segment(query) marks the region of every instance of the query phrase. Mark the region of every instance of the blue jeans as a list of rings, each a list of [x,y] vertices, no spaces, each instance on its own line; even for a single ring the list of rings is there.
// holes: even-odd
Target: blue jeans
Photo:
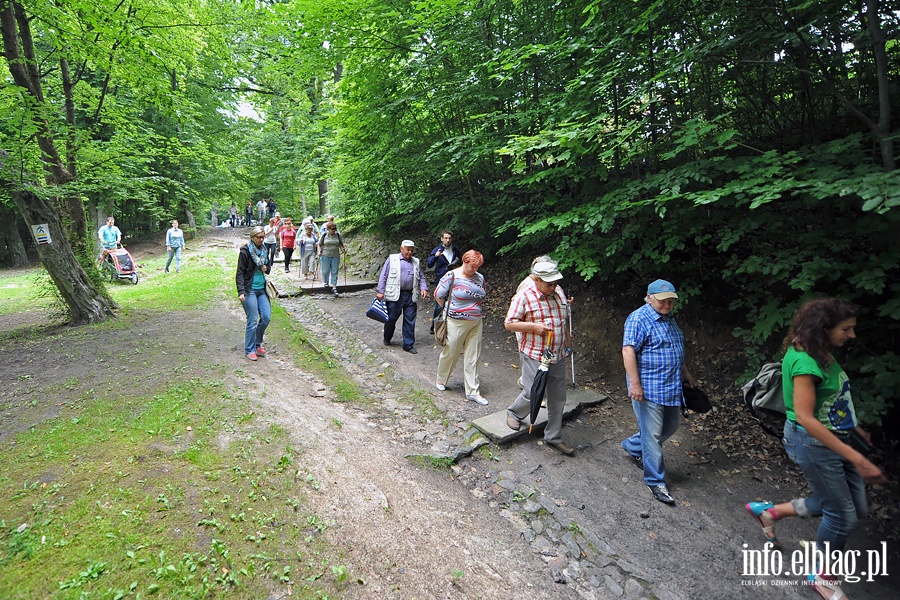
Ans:
[[[402,327],[403,349],[409,349],[415,344],[415,324],[417,313],[417,305],[412,291],[401,290],[400,295],[397,301],[386,301],[386,305],[388,310],[388,320],[384,326],[384,334],[383,338],[385,343],[390,342],[394,334],[397,321],[402,313],[403,319]]]
[[[820,550],[825,551],[825,542],[829,542],[830,551],[842,550],[857,520],[868,515],[868,507],[863,478],[853,464],[825,446],[799,425],[788,420],[785,424],[783,444],[789,457],[800,467],[809,485],[813,495],[804,499],[810,515],[823,517],[817,532],[817,545]]]
[[[269,273],[271,273],[271,266],[273,265],[276,254],[276,243],[264,243],[267,253],[267,263],[269,267]]]
[[[263,337],[265,331],[271,319],[271,306],[270,301],[264,289],[260,290],[252,290],[247,294],[242,304],[247,318],[247,322],[245,340],[245,354],[249,354],[253,352],[262,345]]]
[[[336,257],[328,257],[324,255],[320,257],[320,265],[322,272],[324,284],[336,287],[338,283],[340,256]],[[329,284],[329,277],[331,281]]]
[[[644,480],[647,486],[665,485],[665,466],[662,448],[662,444],[678,430],[681,418],[679,406],[665,406],[646,400],[640,402],[632,400],[633,409],[638,422],[639,432],[624,440],[621,445],[630,455],[642,457],[644,466]]]
[[[165,270],[167,273],[174,256],[175,259],[176,271],[180,273],[180,266],[182,247],[178,246],[179,247],[172,247],[168,251],[168,259],[165,265]]]

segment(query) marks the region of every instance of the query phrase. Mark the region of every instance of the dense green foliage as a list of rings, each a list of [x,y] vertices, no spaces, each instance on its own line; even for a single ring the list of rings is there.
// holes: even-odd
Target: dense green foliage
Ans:
[[[176,0],[131,3],[69,2],[52,7],[29,0],[49,102],[60,111],[52,117],[60,139],[76,136],[78,175],[73,184],[93,213],[115,212],[126,235],[156,230],[167,217],[207,219],[210,210],[273,196],[283,213],[319,213],[318,198],[326,181],[331,208],[350,224],[392,232],[436,232],[448,226],[490,256],[550,251],[582,279],[638,294],[647,280],[664,275],[722,321],[741,323],[737,332],[754,362],[773,351],[793,309],[811,295],[836,294],[861,303],[863,343],[849,365],[855,374],[871,374],[862,386],[867,421],[880,420],[900,379],[893,340],[900,331],[899,212],[900,188],[895,151],[900,99],[900,4],[895,0],[795,2],[649,0],[621,3],[580,0],[338,0],[240,3]],[[0,90],[0,144],[31,172],[39,172],[28,101],[6,80]],[[58,57],[66,56],[75,75],[76,127],[64,119]]]
[[[900,379],[893,341],[897,333],[900,249],[897,244],[900,187],[891,135],[896,136],[900,72],[897,3],[816,3],[632,2],[519,2],[387,3],[372,7],[365,19],[367,40],[347,57],[340,94],[346,110],[337,115],[345,156],[337,176],[353,189],[347,209],[355,218],[396,230],[455,228],[484,250],[500,253],[552,251],[571,272],[638,294],[648,280],[664,275],[726,321],[746,323],[737,330],[755,362],[773,351],[795,306],[810,296],[834,293],[862,304],[863,351],[850,360],[853,373],[876,373],[861,384],[865,420],[879,422]]]

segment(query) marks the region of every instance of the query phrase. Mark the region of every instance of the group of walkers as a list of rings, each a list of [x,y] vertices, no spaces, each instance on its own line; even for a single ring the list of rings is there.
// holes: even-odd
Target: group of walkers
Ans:
[[[280,213],[275,212],[266,226],[255,226],[250,230],[248,242],[241,246],[236,273],[236,284],[239,297],[247,317],[245,336],[245,354],[249,360],[255,361],[267,354],[263,344],[264,333],[271,319],[271,305],[266,288],[266,275],[271,273],[277,253],[282,252],[284,259],[284,273],[289,274],[294,251],[298,249],[300,257],[300,271],[307,279],[315,277],[316,270],[321,266],[323,279],[326,286],[330,285],[335,296],[339,295],[337,287],[341,255],[347,253],[333,216],[329,215],[318,233],[314,219],[310,216],[305,218],[301,224],[302,230],[295,227],[291,217],[286,217],[282,220]]]
[[[847,376],[831,353],[855,338],[857,307],[837,298],[821,298],[807,302],[795,313],[783,346],[782,381],[787,416],[783,441],[789,457],[802,469],[812,495],[780,503],[750,501],[745,508],[761,528],[768,544],[778,546],[774,523],[789,516],[821,517],[816,545],[822,553],[842,551],[857,520],[868,513],[864,483],[885,483],[883,472],[849,444],[852,434],[868,442],[870,438],[858,425]],[[489,402],[481,393],[480,370],[484,313],[482,307],[488,292],[484,275],[478,272],[485,258],[474,249],[461,254],[450,231],[442,231],[440,244],[432,250],[425,265],[434,269],[434,290],[431,294],[413,240],[402,240],[399,251],[386,258],[378,279],[375,295],[386,302],[388,317],[383,329],[383,345],[392,345],[398,319],[402,318],[402,350],[415,355],[417,297],[435,299],[431,332],[441,316],[446,322],[446,339],[438,359],[434,386],[442,392],[462,355],[465,398],[484,406]],[[674,285],[662,278],[649,283],[641,305],[626,318],[621,349],[626,383],[638,430],[620,443],[632,462],[643,472],[643,480],[656,500],[668,505],[677,504],[667,487],[663,445],[680,427],[684,386],[696,387],[696,380],[685,364],[684,337],[672,312],[679,295]],[[550,256],[539,256],[533,260],[530,273],[519,285],[504,318],[504,328],[517,334],[522,389],[506,410],[508,428],[518,431],[530,418],[531,388],[539,369],[546,369],[547,422],[543,441],[567,456],[576,451],[561,438],[563,412],[566,401],[566,359],[572,351],[571,323],[573,298],[566,296],[558,282],[564,277]],[[250,243],[241,248],[237,273],[237,289],[248,316],[245,353],[252,361],[265,354],[263,335],[271,314],[263,276],[272,267],[263,244],[265,233],[259,226],[252,231]],[[845,598],[836,575],[817,568],[809,576],[809,586],[825,599]],[[318,243],[320,256],[339,259],[343,244],[331,219]],[[336,264],[323,260],[323,274],[336,272]]]

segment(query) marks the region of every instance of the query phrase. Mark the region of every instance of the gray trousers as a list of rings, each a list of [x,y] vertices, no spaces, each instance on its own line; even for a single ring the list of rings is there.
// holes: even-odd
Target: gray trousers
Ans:
[[[548,420],[544,433],[544,441],[551,443],[562,442],[561,433],[563,414],[566,401],[566,362],[561,360],[549,365],[545,397],[547,401]],[[524,388],[507,410],[521,421],[528,421],[530,412],[530,391],[539,366],[540,362],[520,353],[520,363]]]

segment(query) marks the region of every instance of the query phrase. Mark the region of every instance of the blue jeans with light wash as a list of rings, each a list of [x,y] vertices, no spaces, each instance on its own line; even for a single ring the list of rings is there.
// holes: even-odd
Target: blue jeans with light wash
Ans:
[[[800,467],[808,483],[813,495],[804,499],[806,508],[811,516],[823,516],[817,532],[817,545],[820,550],[825,551],[825,543],[829,541],[829,551],[842,550],[858,519],[868,515],[868,506],[863,477],[852,463],[825,446],[799,425],[789,420],[785,422],[783,443],[789,458]]]
[[[246,294],[245,299],[242,304],[247,318],[247,322],[245,340],[245,354],[249,354],[253,352],[262,345],[264,333],[271,319],[271,306],[270,301],[264,289],[259,290],[252,290]]]
[[[621,445],[631,456],[642,457],[644,466],[644,480],[647,486],[665,485],[665,466],[662,448],[662,444],[674,434],[680,426],[681,416],[679,406],[665,406],[646,400],[640,402],[632,400],[633,409],[638,422],[639,432],[624,440]]]
[[[338,283],[340,256],[336,257],[329,257],[322,255],[320,258],[320,266],[322,271],[324,284],[328,286],[336,287]],[[329,277],[331,281],[329,284]]]
[[[168,259],[165,265],[165,272],[168,272],[171,263],[174,256],[176,268],[176,272],[180,272],[180,266],[182,249],[181,245],[177,247],[171,247],[168,251]]]

